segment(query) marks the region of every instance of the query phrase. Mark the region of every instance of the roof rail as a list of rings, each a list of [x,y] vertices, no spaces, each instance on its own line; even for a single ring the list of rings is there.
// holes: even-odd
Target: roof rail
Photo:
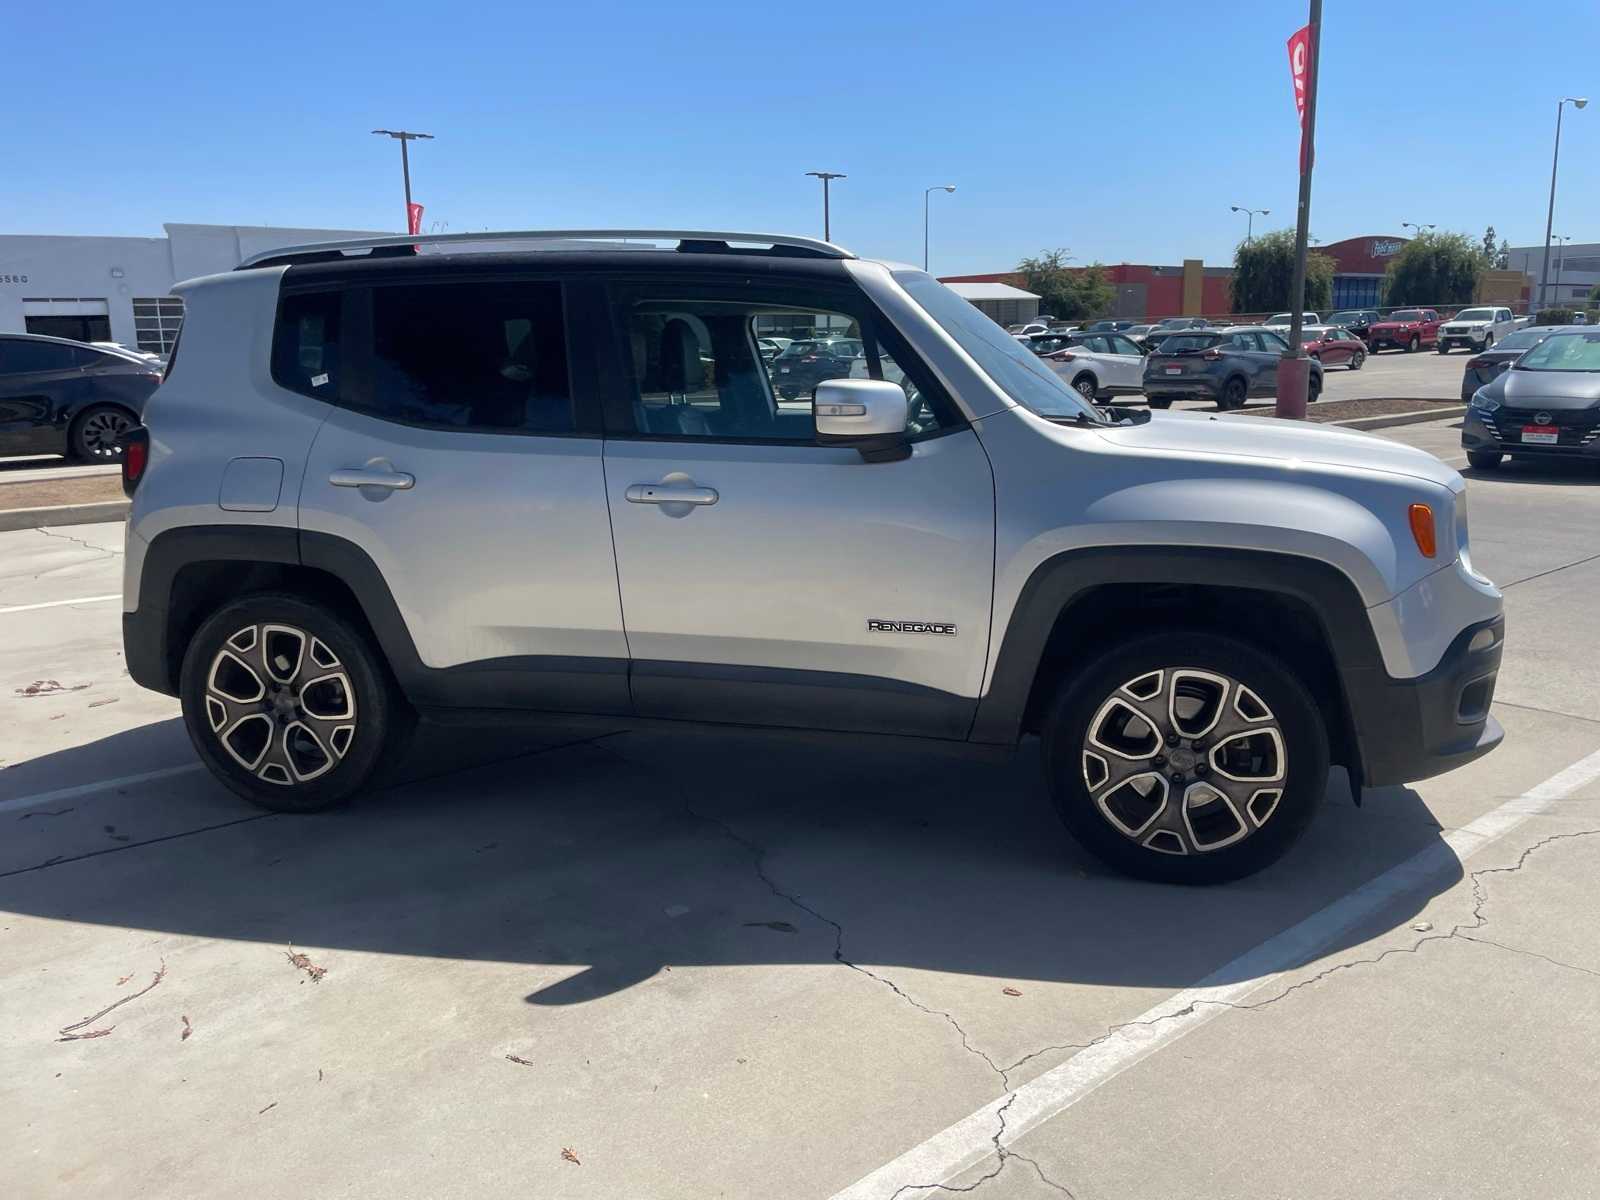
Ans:
[[[496,242],[607,241],[649,240],[678,242],[677,250],[699,252],[729,252],[734,244],[767,247],[773,252],[798,251],[800,256],[845,259],[857,257],[850,251],[828,242],[804,237],[756,233],[673,230],[601,230],[554,230],[376,236],[284,247],[255,254],[243,260],[236,269],[288,264],[300,261],[335,261],[340,258],[411,256],[422,246]]]

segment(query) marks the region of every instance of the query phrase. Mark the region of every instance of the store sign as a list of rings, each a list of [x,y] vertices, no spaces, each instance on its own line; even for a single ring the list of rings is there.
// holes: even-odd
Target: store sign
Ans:
[[[1403,245],[1403,241],[1391,239],[1381,239],[1372,241],[1371,250],[1371,255],[1375,258],[1392,256],[1399,253]]]
[[[12,274],[0,273],[0,284],[27,284],[30,278],[25,274]]]

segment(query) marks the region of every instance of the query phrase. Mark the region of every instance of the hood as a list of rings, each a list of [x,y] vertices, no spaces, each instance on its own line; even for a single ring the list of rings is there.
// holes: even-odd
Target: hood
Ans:
[[[1508,406],[1516,409],[1541,408],[1568,410],[1585,408],[1600,401],[1600,373],[1523,370],[1504,371],[1490,386],[1496,390],[1491,394]]]
[[[1480,327],[1489,325],[1495,323],[1490,319],[1452,319],[1445,324],[1455,327]]]
[[[1461,487],[1459,474],[1431,454],[1372,434],[1295,421],[1270,418],[1214,417],[1203,413],[1158,411],[1144,424],[1113,427],[1102,431],[1102,436],[1126,447],[1236,456],[1285,464],[1297,462],[1401,474],[1443,486],[1453,491]]]
[[[1403,328],[1408,326],[1421,324],[1421,321],[1404,321],[1383,320],[1372,322],[1369,327],[1371,329],[1390,329]]]

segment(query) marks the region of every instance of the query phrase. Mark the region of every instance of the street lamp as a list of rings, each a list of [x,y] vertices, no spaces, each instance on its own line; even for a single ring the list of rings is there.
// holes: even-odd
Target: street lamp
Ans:
[[[824,202],[824,241],[831,241],[830,195],[829,188],[831,180],[846,178],[845,174],[823,171],[808,171],[805,175],[818,178],[822,181]]]
[[[1425,230],[1431,230],[1436,229],[1437,225],[1432,223],[1422,224],[1413,223],[1404,221],[1400,223],[1402,228],[1408,228],[1412,229],[1419,235]]]
[[[1230,205],[1231,211],[1235,213],[1242,212],[1247,213],[1247,244],[1252,240],[1253,230],[1253,215],[1269,215],[1270,210],[1264,208],[1259,210],[1235,205]]]
[[[433,140],[433,134],[398,130],[377,129],[371,132],[375,135],[382,135],[398,140],[401,146],[407,233],[411,231],[411,189],[409,173],[408,144],[409,140]]]
[[[1565,244],[1572,240],[1571,235],[1555,235],[1553,240],[1561,244],[1559,257],[1556,262],[1556,274],[1555,285],[1558,303],[1560,299],[1560,282],[1562,269],[1564,265],[1564,256]]]
[[[1539,307],[1543,308],[1545,301],[1546,282],[1548,278],[1551,236],[1556,186],[1562,116],[1565,105],[1570,102],[1577,109],[1585,108],[1588,102],[1587,98],[1563,97],[1558,103],[1558,110],[1552,166],[1552,174],[1547,217],[1547,228],[1540,284]]]
[[[929,270],[929,198],[932,192],[941,190],[947,193],[952,193],[957,189],[952,185],[936,185],[925,189],[924,202],[924,271]]]

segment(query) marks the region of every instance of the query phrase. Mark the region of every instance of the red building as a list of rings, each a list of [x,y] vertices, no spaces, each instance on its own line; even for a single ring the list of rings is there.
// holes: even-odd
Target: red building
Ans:
[[[1104,315],[1141,322],[1182,315],[1221,315],[1231,312],[1231,268],[1205,267],[1200,260],[1186,260],[1181,266],[1153,266],[1122,263],[1102,266],[1106,276],[1113,287],[1115,296],[1112,312]],[[942,282],[994,282],[1027,288],[1022,274],[1014,271],[982,274],[940,277]]]

